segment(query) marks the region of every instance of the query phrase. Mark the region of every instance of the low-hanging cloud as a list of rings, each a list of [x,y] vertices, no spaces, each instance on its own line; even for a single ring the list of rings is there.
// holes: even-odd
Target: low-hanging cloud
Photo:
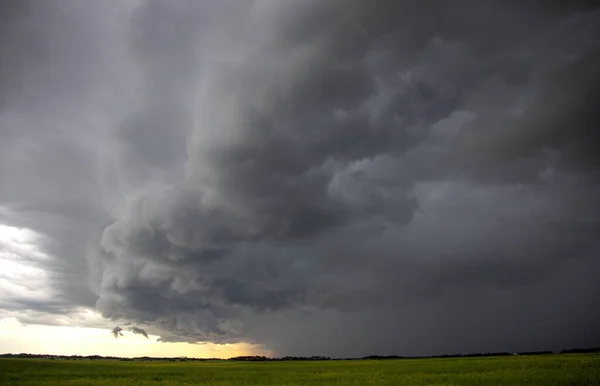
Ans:
[[[119,336],[123,336],[122,330],[124,329],[120,328],[122,327],[116,326],[111,330],[111,334],[115,337],[113,338],[118,338]]]
[[[137,335],[141,335],[148,339],[148,335],[146,331],[144,329],[137,327],[134,326],[130,328],[130,331]]]
[[[321,355],[418,354],[451,352],[542,349],[600,344],[594,327],[600,320],[596,305],[600,218],[598,178],[600,169],[595,147],[600,118],[593,104],[600,89],[598,12],[592,2],[553,3],[461,0],[457,3],[358,0],[285,2],[267,1],[238,2],[144,1],[118,11],[80,5],[67,18],[102,12],[102,21],[74,27],[88,32],[91,45],[107,52],[75,89],[64,90],[47,79],[85,61],[85,46],[75,41],[43,71],[9,63],[4,67],[38,75],[42,81],[28,99],[11,97],[0,114],[1,127],[25,125],[20,110],[47,116],[44,97],[34,105],[22,102],[55,90],[57,106],[81,105],[83,113],[69,125],[73,131],[55,129],[65,144],[43,143],[39,132],[16,136],[15,130],[2,132],[6,149],[28,149],[25,143],[40,143],[32,170],[42,178],[17,177],[13,169],[25,163],[11,150],[12,167],[0,167],[1,176],[28,193],[0,187],[0,199],[10,208],[6,218],[50,236],[55,264],[69,266],[75,278],[84,266],[90,273],[73,284],[88,291],[79,299],[67,297],[72,292],[58,284],[68,303],[93,303],[106,318],[150,326],[147,331],[133,326],[132,333],[159,335],[161,341],[259,343],[279,354]],[[25,12],[23,18],[40,17],[50,31],[60,31],[59,22]],[[52,178],[43,179],[47,162],[57,165]],[[0,92],[17,93],[9,82]],[[107,31],[99,41],[91,31]],[[89,90],[102,90],[78,101]],[[74,228],[80,237],[65,237]],[[60,217],[60,230],[50,227]]]

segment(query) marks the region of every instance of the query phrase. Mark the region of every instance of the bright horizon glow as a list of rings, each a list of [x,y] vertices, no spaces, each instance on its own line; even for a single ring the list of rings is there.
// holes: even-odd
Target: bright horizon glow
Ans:
[[[216,344],[212,343],[200,344],[161,342],[157,342],[158,336],[152,335],[148,338],[125,331],[124,335],[114,339],[109,330],[97,328],[61,326],[37,325],[33,324],[27,325],[22,324],[16,317],[0,318],[0,354],[10,353],[17,354],[22,353],[60,355],[94,355],[124,357],[163,357],[226,358],[245,355],[260,355],[271,356],[270,352],[254,345],[241,343],[233,344]]]

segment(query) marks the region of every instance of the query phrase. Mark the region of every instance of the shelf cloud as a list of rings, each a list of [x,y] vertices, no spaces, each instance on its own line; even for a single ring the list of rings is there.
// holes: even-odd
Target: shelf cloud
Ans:
[[[600,265],[600,159],[598,152],[600,114],[594,104],[600,97],[600,10],[592,1],[563,2],[466,0],[452,2],[379,0],[287,1],[129,1],[117,3],[30,0],[6,2],[0,15],[0,223],[40,234],[36,242],[47,258],[31,263],[44,270],[50,298],[13,295],[0,309],[34,309],[58,316],[78,307],[96,308],[108,320],[150,326],[129,328],[135,334],[160,336],[161,341],[259,344],[279,355],[423,355],[455,352],[539,350],[600,345],[598,300]],[[3,249],[25,261],[33,253],[12,243]]]

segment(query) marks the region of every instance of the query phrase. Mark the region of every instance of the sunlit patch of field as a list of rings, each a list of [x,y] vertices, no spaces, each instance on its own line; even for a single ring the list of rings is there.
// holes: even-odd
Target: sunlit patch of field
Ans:
[[[201,385],[399,385],[519,385],[577,385],[600,385],[600,354],[578,354],[501,357],[426,359],[327,361],[239,362],[226,361],[204,362],[130,362],[110,360],[84,361],[28,359],[0,359],[0,386],[17,385]]]

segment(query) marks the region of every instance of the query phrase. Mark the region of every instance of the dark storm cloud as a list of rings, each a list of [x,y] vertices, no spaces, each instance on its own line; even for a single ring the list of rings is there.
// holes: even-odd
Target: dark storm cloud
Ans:
[[[67,230],[76,226],[81,239],[73,248],[89,245],[86,259],[65,258],[66,265],[88,261],[97,307],[107,318],[152,326],[147,331],[165,341],[259,342],[279,354],[315,355],[420,354],[466,351],[525,350],[599,344],[597,300],[599,204],[597,141],[598,116],[593,106],[598,92],[599,12],[592,2],[462,1],[458,3],[350,0],[285,2],[143,2],[124,17],[105,10],[106,20],[98,26],[118,25],[117,32],[91,46],[120,47],[91,72],[112,91],[74,105],[92,106],[98,100],[104,108],[85,110],[82,116],[103,116],[101,131],[85,128],[64,137],[64,148],[43,142],[38,163],[1,199],[9,203],[14,224],[18,207],[32,217],[25,225],[61,241],[52,252],[55,256],[66,250]],[[79,82],[82,90],[55,89],[65,103],[97,86],[94,80]],[[78,195],[72,199],[42,199],[41,192],[53,192],[54,184]],[[64,232],[48,232],[50,220],[59,215],[77,219],[63,222]],[[49,64],[47,74],[59,73],[68,66],[61,62]],[[40,174],[43,188],[22,195]],[[50,175],[42,164],[50,159],[58,165]],[[91,158],[82,150],[96,149]],[[84,52],[78,44],[70,53]],[[5,148],[19,151],[13,142]]]
[[[598,245],[583,228],[595,230],[595,222],[581,224],[572,217],[578,199],[588,203],[591,213],[597,212],[592,193],[580,195],[586,182],[543,183],[546,173],[580,173],[580,169],[565,169],[573,155],[590,160],[591,153],[569,152],[559,132],[572,133],[572,144],[583,143],[584,135],[565,129],[565,122],[577,117],[583,96],[569,74],[559,75],[564,68],[583,64],[590,53],[580,53],[569,63],[547,48],[547,37],[568,17],[554,8],[471,2],[466,16],[461,8],[438,9],[432,4],[306,3],[275,7],[276,19],[265,26],[249,22],[247,35],[268,37],[248,53],[241,52],[223,67],[206,60],[208,97],[200,100],[200,124],[193,133],[188,150],[187,181],[173,189],[141,197],[128,216],[106,229],[102,244],[109,254],[98,305],[107,315],[125,317],[133,305],[140,320],[162,323],[166,315],[182,315],[164,328],[205,338],[236,339],[238,333],[216,328],[217,320],[246,321],[246,312],[265,316],[302,309],[335,310],[342,312],[413,309],[420,301],[433,301],[449,291],[487,288],[514,291],[554,279],[572,258],[584,265]],[[450,202],[460,203],[460,196],[452,196],[455,189],[481,191],[480,203],[462,203],[462,212],[449,208],[451,216],[426,206],[428,194],[447,194]],[[451,116],[464,109],[465,129],[445,130]],[[513,188],[514,174],[530,173],[523,188]],[[593,91],[595,73],[577,70]],[[261,334],[247,326],[246,340]],[[543,157],[546,153],[560,153],[561,161]],[[534,153],[512,154],[530,146],[535,146]],[[495,182],[496,188],[478,187],[479,182]],[[208,316],[189,324],[195,312]],[[505,201],[505,205],[493,211],[486,207]],[[454,228],[426,219],[435,217]],[[508,137],[506,141],[492,138],[496,134]],[[550,120],[556,128],[548,127],[543,120]],[[460,178],[454,185],[445,179]],[[414,217],[422,211],[424,220]]]
[[[600,116],[593,102],[598,99],[600,88],[600,77],[596,69],[600,63],[600,50],[596,47],[580,57],[567,61],[548,71],[532,82],[536,88],[529,102],[522,113],[507,116],[498,111],[489,111],[470,122],[460,135],[455,155],[465,163],[476,164],[479,173],[493,179],[490,175],[491,170],[502,173],[517,173],[516,178],[531,180],[536,178],[535,169],[550,161],[554,165],[548,165],[569,172],[596,172],[599,166],[596,145],[600,140],[598,132]],[[508,86],[499,81],[490,84],[470,96],[470,104],[483,108],[496,109],[502,106],[502,101],[491,99],[489,94],[499,94]],[[522,164],[529,159],[532,168]]]

